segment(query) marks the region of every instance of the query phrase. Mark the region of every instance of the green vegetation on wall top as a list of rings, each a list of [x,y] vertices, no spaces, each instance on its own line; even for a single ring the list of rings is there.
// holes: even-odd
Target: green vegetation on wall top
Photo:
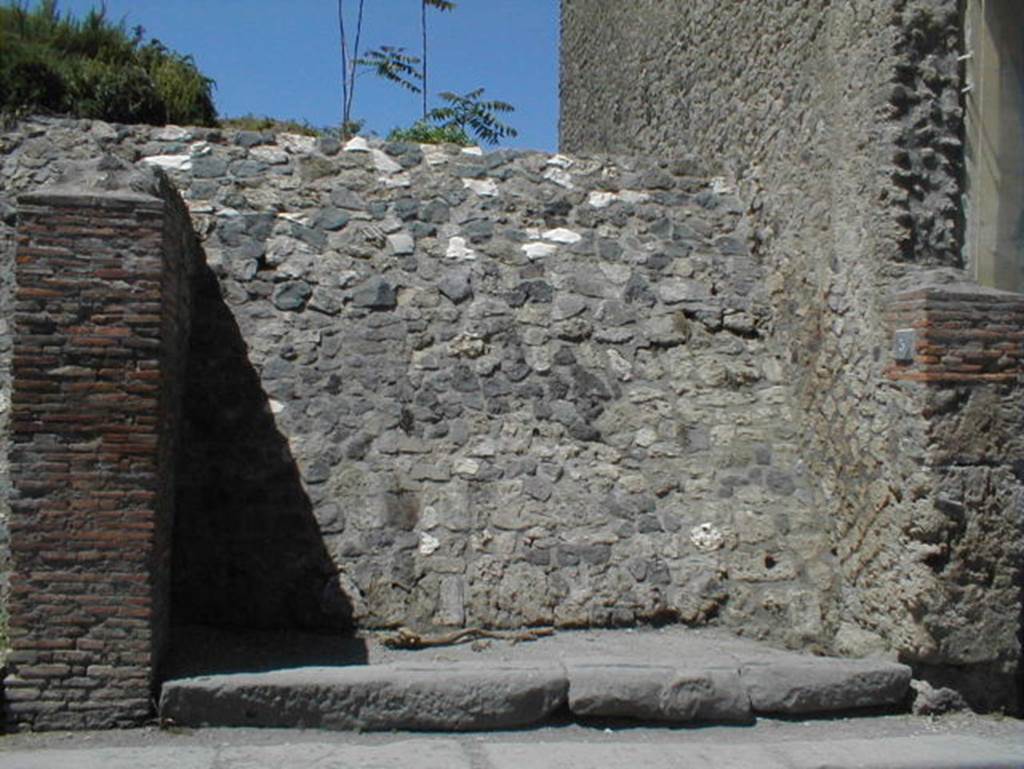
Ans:
[[[0,112],[17,114],[52,113],[124,123],[216,125],[217,116],[212,97],[213,80],[200,73],[191,57],[171,51],[155,39],[145,41],[142,27],[128,29],[124,22],[114,23],[107,19],[104,10],[93,9],[82,20],[60,12],[56,0],[43,0],[32,10],[23,2],[9,2],[0,7]]]

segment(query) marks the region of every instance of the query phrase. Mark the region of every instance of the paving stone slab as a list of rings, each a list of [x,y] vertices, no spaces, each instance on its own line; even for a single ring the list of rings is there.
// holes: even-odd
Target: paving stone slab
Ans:
[[[912,670],[907,666],[882,660],[866,659],[845,659],[787,655],[741,667],[741,678],[749,694],[752,708],[758,714],[805,714],[849,711],[861,708],[894,705],[907,697]]]
[[[511,728],[540,722],[566,703],[568,685],[562,665],[511,666],[458,665],[408,666],[404,665],[304,668],[258,673],[208,676],[165,682],[160,699],[160,716],[181,725],[289,727],[301,727],[355,730],[443,730],[454,731]]]
[[[0,752],[0,769],[307,769],[312,766],[327,769],[393,769],[397,767],[414,767],[418,769],[470,769],[471,763],[463,748],[454,740],[403,740],[383,745],[343,745],[327,743],[286,743],[278,745],[215,747],[158,746],[63,750],[57,749],[48,750]]]
[[[215,766],[216,752],[213,748],[184,746],[183,747],[127,747],[60,750],[0,751],[0,768],[5,769],[173,769],[211,769]]]
[[[629,742],[603,743],[564,742],[539,744],[519,743],[493,743],[483,747],[483,753],[491,769],[594,769],[633,769],[638,766],[647,769],[1024,769],[1024,746],[1010,741],[992,741],[973,737],[935,736],[901,738],[842,740],[827,742],[791,741],[756,744],[697,744],[646,745]]]
[[[1024,769],[1024,744],[1009,741],[984,739],[976,737],[942,735],[929,737],[899,737],[883,739],[858,739],[837,741],[829,743],[814,742],[786,743],[779,746],[779,752],[786,757],[789,766],[795,769],[824,769],[852,767],[859,769]]]
[[[673,667],[615,664],[566,663],[569,682],[569,708],[575,714],[581,716],[615,718],[630,718],[679,723],[703,721],[749,721],[751,717],[750,701],[737,670],[726,668],[682,669]]]
[[[471,769],[470,760],[457,742],[445,740],[405,740],[383,745],[342,745],[326,743],[300,743],[269,746],[234,747],[220,751],[217,758],[216,769],[282,769],[294,767],[305,769],[316,767],[325,769]]]

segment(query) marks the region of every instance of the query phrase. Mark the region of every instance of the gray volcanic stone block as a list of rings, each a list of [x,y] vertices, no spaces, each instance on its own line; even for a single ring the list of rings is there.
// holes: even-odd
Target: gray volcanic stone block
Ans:
[[[750,702],[737,670],[725,668],[719,669],[689,670],[663,666],[645,666],[614,664],[569,664],[567,666],[569,682],[569,706],[574,715],[642,719],[682,723],[701,721],[749,721],[751,717]]]
[[[564,669],[558,665],[518,665],[480,666],[435,664],[429,667],[395,665],[292,669],[261,673],[208,676],[165,682],[160,697],[160,716],[181,725],[202,726],[316,727],[333,729],[376,730],[409,729],[460,731],[519,727],[542,721],[565,703],[568,686]]]
[[[273,295],[274,306],[283,311],[294,311],[303,308],[312,294],[312,288],[304,281],[298,280],[284,283],[275,288]]]
[[[743,666],[740,676],[749,693],[752,709],[758,713],[787,714],[834,712],[889,705],[901,702],[908,694],[912,670],[907,666],[882,660],[821,658],[809,657],[802,659],[775,659]]]
[[[454,303],[457,304],[469,298],[472,294],[472,287],[468,270],[451,270],[445,274],[438,284],[439,291]]]
[[[373,277],[353,292],[353,302],[355,306],[381,310],[393,309],[396,305],[397,299],[394,287],[381,277]]]

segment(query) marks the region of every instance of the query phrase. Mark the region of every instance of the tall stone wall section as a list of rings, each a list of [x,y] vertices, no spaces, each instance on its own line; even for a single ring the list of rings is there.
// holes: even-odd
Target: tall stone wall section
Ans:
[[[822,644],[834,586],[827,537],[799,452],[784,367],[765,342],[777,318],[767,301],[764,265],[749,249],[751,226],[734,188],[695,158],[666,162],[502,152],[479,155],[444,146],[338,144],[285,135],[137,128],[60,121],[27,125],[5,138],[4,187],[11,191],[41,185],[62,159],[110,152],[130,163],[163,167],[186,200],[209,267],[198,274],[186,387],[172,580],[176,621],[256,627],[297,626],[621,625],[647,621],[719,622],[745,633],[797,645]]]
[[[972,374],[960,379],[890,378],[896,340],[890,306],[904,291],[965,281],[961,240],[961,37],[958,4],[952,0],[775,1],[752,3],[563,0],[562,135],[565,150],[672,154],[695,151],[719,158],[749,205],[755,253],[765,265],[775,322],[769,345],[788,364],[806,457],[830,525],[842,583],[835,629],[837,649],[854,652],[893,647],[922,670],[944,664],[980,702],[1019,698],[1021,459],[1014,436],[1019,429],[1019,369],[1000,382]],[[933,439],[957,433],[938,424],[977,424],[972,402],[997,408],[990,424],[1003,451],[944,460]],[[986,640],[965,641],[986,607]],[[989,592],[979,563],[989,563],[999,591]],[[985,556],[978,556],[978,530],[990,527]],[[1016,326],[1011,323],[990,329],[1007,342]],[[986,327],[986,312],[958,320]]]
[[[172,454],[179,387],[174,387],[188,333],[187,278],[181,245],[189,242],[191,227],[182,209],[173,210],[173,199],[113,188],[116,164],[108,159],[89,166],[85,178],[102,182],[97,186],[75,182],[21,195],[18,200],[11,435],[11,580],[8,603],[11,644],[5,690],[7,717],[37,730],[139,724],[149,716],[168,619],[169,571],[173,497]]]

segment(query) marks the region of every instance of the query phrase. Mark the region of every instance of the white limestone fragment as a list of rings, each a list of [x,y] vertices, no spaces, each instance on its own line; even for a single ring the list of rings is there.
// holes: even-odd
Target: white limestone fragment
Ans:
[[[192,156],[181,154],[179,155],[159,155],[143,158],[142,162],[148,165],[154,166],[169,171],[189,171],[192,167]]]
[[[725,535],[711,523],[706,522],[692,528],[690,532],[690,540],[697,549],[702,552],[711,552],[720,548],[725,540]]]
[[[437,508],[432,505],[428,505],[424,507],[423,512],[420,518],[420,524],[422,528],[429,530],[437,528],[441,522],[441,518]]]
[[[455,463],[453,470],[453,474],[464,477],[474,477],[479,473],[480,467],[480,463],[473,459],[468,458],[464,458]]]
[[[444,164],[448,159],[448,154],[442,150],[439,149],[437,145],[427,144],[420,144],[419,146],[423,154],[424,159],[429,166],[436,166]]]
[[[466,240],[461,237],[452,237],[449,241],[446,253],[446,258],[462,261],[471,261],[477,258],[476,253],[466,245]]]
[[[354,136],[344,145],[343,150],[347,152],[369,152],[371,148],[366,138],[359,136]]]
[[[314,152],[316,145],[316,137],[290,133],[282,133],[277,135],[277,143],[293,154],[308,154]]]
[[[209,155],[213,151],[211,146],[206,141],[199,141],[190,145],[190,153],[193,158]]]
[[[633,204],[644,202],[650,199],[649,194],[643,192],[632,190],[624,190],[617,193],[605,191],[594,191],[590,193],[588,200],[589,205],[596,208],[603,208],[608,206],[617,201]]]
[[[411,180],[408,174],[400,173],[384,177],[381,177],[378,181],[388,188],[406,188],[411,186]]]
[[[658,437],[656,431],[650,428],[643,428],[637,432],[634,441],[639,447],[646,448],[651,446],[657,441]]]
[[[558,168],[567,169],[573,165],[573,160],[570,158],[562,154],[555,154],[548,159],[547,164],[549,166],[553,166]]]
[[[424,556],[430,556],[439,549],[441,543],[439,539],[426,532],[421,532],[418,548],[418,552]]]
[[[657,290],[662,301],[668,304],[672,304],[686,301],[699,300],[707,297],[708,293],[704,286],[700,282],[684,279],[668,279],[660,283]]]
[[[449,353],[455,357],[463,357],[472,359],[476,359],[485,354],[487,350],[487,346],[483,339],[477,336],[466,334],[458,334],[449,344]]]
[[[493,179],[462,179],[465,188],[470,190],[482,197],[493,197],[498,196],[499,192],[497,185]]]
[[[570,173],[562,168],[558,167],[550,167],[543,173],[543,178],[567,189],[574,189],[574,185],[572,181],[572,177]]]
[[[272,414],[276,415],[281,413],[285,410],[285,405],[279,401],[273,399],[269,399],[268,402],[269,409]]]
[[[461,150],[462,153],[468,155],[481,156],[484,154],[482,148],[478,146],[470,146],[468,147],[463,147]]]
[[[632,364],[617,351],[613,349],[609,349],[607,354],[609,366],[615,375],[622,381],[628,381],[632,379],[633,369]]]
[[[728,182],[725,177],[713,177],[711,180],[711,187],[713,192],[720,195],[725,194],[730,194],[735,192],[735,187]]]
[[[616,195],[617,199],[623,202],[631,204],[645,202],[650,199],[650,195],[648,193],[631,190],[623,190]]]
[[[158,141],[187,141],[192,139],[194,135],[190,130],[179,126],[167,125],[158,130],[154,135],[154,139]]]
[[[582,240],[582,236],[574,231],[567,228],[557,228],[546,231],[543,235],[543,239],[557,243],[568,244],[574,244]]]
[[[535,242],[522,245],[522,250],[530,260],[535,260],[544,258],[552,255],[557,252],[557,246],[549,243]]]
[[[379,173],[388,174],[396,174],[402,171],[402,166],[383,151],[378,149],[371,149],[371,154],[375,168]]]
[[[288,163],[288,154],[284,151],[276,147],[270,146],[257,146],[249,150],[250,157],[266,163],[269,165],[281,165]]]

